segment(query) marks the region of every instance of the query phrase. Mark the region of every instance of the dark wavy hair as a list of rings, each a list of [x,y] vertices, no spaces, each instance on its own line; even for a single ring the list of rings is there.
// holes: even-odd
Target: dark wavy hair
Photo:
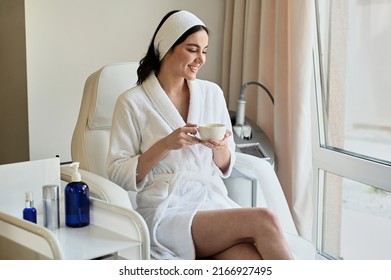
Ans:
[[[153,72],[157,75],[159,72],[161,63],[159,59],[159,54],[155,53],[154,41],[157,33],[165,21],[173,14],[180,11],[178,10],[174,10],[165,15],[159,24],[153,36],[146,55],[140,60],[139,66],[137,70],[138,79],[137,81],[137,85],[141,85],[145,81],[149,75]],[[203,30],[209,34],[208,29],[204,26],[198,25],[191,28],[184,33],[172,46],[169,51],[171,51],[178,45],[185,41],[188,36],[196,32]]]

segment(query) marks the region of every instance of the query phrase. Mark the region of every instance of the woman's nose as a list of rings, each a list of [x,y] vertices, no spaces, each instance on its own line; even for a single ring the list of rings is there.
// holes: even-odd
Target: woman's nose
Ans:
[[[202,53],[201,53],[197,56],[196,61],[197,62],[203,64],[204,64],[205,60],[204,54]]]

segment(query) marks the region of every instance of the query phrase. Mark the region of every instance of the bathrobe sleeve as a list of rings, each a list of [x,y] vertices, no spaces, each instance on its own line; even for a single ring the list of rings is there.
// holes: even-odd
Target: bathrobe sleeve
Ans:
[[[229,113],[222,89],[215,83],[205,80],[196,80],[188,82],[192,93],[188,122],[195,123],[199,125],[209,123],[222,123],[226,125],[226,128],[232,132],[232,125]],[[236,158],[235,150],[236,146],[233,135],[228,138],[227,144],[231,153],[231,159],[229,167],[227,171],[223,174],[216,166],[216,170],[221,177],[225,178],[229,177],[233,169]]]
[[[109,149],[106,166],[107,174],[110,180],[111,180],[125,189],[132,191],[138,191],[142,189],[147,179],[147,178],[137,184],[136,179],[137,168],[140,151],[140,129],[138,125],[136,114],[132,100],[133,94],[135,98],[139,93],[138,86],[122,94],[117,100],[113,115]]]

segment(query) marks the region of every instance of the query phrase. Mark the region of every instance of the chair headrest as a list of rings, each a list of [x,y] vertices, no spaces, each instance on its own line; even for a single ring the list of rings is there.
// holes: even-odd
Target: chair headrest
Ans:
[[[122,63],[109,64],[89,76],[85,84],[84,91],[84,95],[88,95],[90,98],[90,105],[89,107],[87,124],[90,129],[110,129],[112,120],[112,117],[116,101],[120,94],[136,85],[137,79],[137,69],[140,63],[136,62],[126,62]]]

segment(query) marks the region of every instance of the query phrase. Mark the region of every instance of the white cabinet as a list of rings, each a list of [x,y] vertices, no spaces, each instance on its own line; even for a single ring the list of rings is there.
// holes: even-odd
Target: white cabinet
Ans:
[[[92,259],[107,257],[131,259],[146,259],[149,255],[149,250],[144,244],[145,236],[141,236],[134,224],[133,216],[138,214],[134,211],[91,198],[91,207],[90,211],[91,219],[90,225],[79,228],[72,228],[65,226],[64,222],[65,216],[61,214],[61,225],[59,229],[54,230],[50,230],[39,224],[34,224],[17,217],[0,212],[0,236],[17,244],[21,245],[27,249],[36,252],[37,259],[67,259],[71,260]],[[2,258],[7,258],[7,252],[2,250]],[[42,215],[38,215],[38,221],[42,221]]]
[[[99,200],[91,198],[90,219],[90,225],[80,228],[65,227],[64,202],[61,198],[60,211],[60,229],[50,230],[42,226],[43,221],[42,208],[42,186],[46,184],[60,184],[60,171],[58,159],[41,160],[0,166],[0,234],[1,242],[0,259],[30,258],[43,259],[68,259],[72,260],[101,258],[105,257],[131,259],[149,259],[149,239],[146,227],[138,213],[131,209],[118,206]],[[38,215],[36,224],[21,219],[24,206],[24,191],[33,191]]]

